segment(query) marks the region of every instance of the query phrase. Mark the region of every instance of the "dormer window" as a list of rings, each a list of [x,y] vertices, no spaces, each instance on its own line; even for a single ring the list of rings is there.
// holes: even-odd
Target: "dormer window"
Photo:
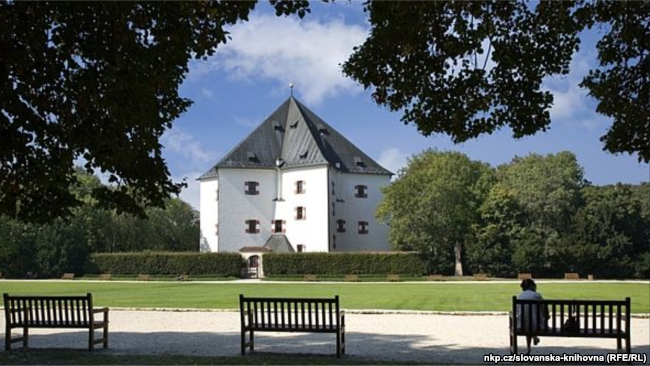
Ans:
[[[308,155],[308,150],[304,150],[299,156],[300,159],[306,159]]]
[[[367,186],[365,185],[356,185],[355,188],[355,197],[360,198],[367,198]]]
[[[296,186],[295,193],[298,194],[302,194],[306,193],[305,182],[306,181],[300,180],[298,181],[296,181]]]
[[[317,128],[319,132],[320,133],[324,135],[328,135],[329,134],[327,129],[324,124],[319,124],[318,123]]]
[[[356,166],[361,168],[365,168],[366,166],[365,162],[359,157],[357,156],[354,157],[354,162]]]
[[[245,194],[248,195],[259,195],[259,189],[258,191],[259,183],[259,182],[252,181],[249,181],[245,182]]]
[[[297,128],[297,127],[299,120],[298,120],[294,121],[294,122],[290,124],[290,128],[293,129]]]
[[[273,121],[272,126],[273,124],[273,129],[277,131],[281,131],[283,130],[281,124],[277,121]]]
[[[247,151],[247,157],[249,162],[258,162],[258,159],[255,153],[251,151]]]

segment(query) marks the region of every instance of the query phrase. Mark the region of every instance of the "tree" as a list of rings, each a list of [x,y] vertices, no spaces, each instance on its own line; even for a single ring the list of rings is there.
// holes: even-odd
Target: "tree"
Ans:
[[[100,172],[108,175],[112,188],[101,186],[93,189],[93,197],[102,207],[143,215],[145,206],[162,207],[170,195],[179,193],[184,184],[173,182],[161,153],[160,137],[190,105],[191,101],[179,96],[178,89],[187,72],[190,59],[211,56],[218,45],[226,42],[228,33],[224,27],[246,20],[256,1],[151,2],[27,2],[2,0],[0,4],[0,150],[0,213],[23,220],[43,222],[70,215],[81,203],[69,189],[76,181],[74,164],[81,159],[88,173]],[[307,1],[270,0],[279,15],[297,13],[302,17],[309,10]]]
[[[562,248],[562,258],[567,265],[575,266],[573,270],[591,273],[600,277],[611,278],[615,277],[626,278],[633,276],[642,277],[644,270],[640,268],[644,263],[644,255],[650,252],[648,245],[650,238],[647,231],[650,222],[643,219],[641,211],[641,202],[634,197],[630,186],[620,184],[613,186],[588,186],[583,189],[585,204],[579,209],[574,218],[572,231],[567,237]],[[650,267],[644,267],[646,272]]]
[[[493,186],[485,200],[479,209],[480,219],[473,229],[476,237],[474,241],[470,242],[466,249],[468,264],[474,273],[487,273],[493,276],[509,277],[514,274],[512,264],[513,240],[526,224],[524,217],[523,209],[516,199],[513,193],[502,185],[498,183]]]
[[[402,122],[416,124],[421,134],[448,133],[456,143],[507,127],[512,129],[513,136],[518,138],[546,130],[551,124],[549,111],[553,102],[553,95],[541,86],[545,77],[568,74],[571,58],[579,49],[581,31],[602,25],[603,34],[597,46],[600,67],[590,71],[580,84],[598,101],[597,112],[613,119],[612,128],[601,138],[605,149],[613,153],[637,154],[640,161],[650,162],[650,43],[647,36],[650,31],[650,1],[581,1],[563,2],[541,1],[534,6],[525,1],[451,1],[407,2],[365,1],[365,11],[369,13],[371,28],[370,37],[356,49],[343,67],[344,73],[368,88],[372,88],[375,102],[394,111],[404,110]]]
[[[510,163],[499,166],[497,172],[500,183],[512,193],[525,212],[527,224],[539,227],[546,227],[561,233],[570,231],[572,217],[581,203],[581,189],[584,183],[583,170],[573,153],[565,151],[555,154],[549,154],[545,156],[533,153],[525,157],[515,157]]]
[[[561,258],[562,238],[571,232],[573,216],[582,202],[581,190],[584,184],[583,170],[573,153],[566,151],[544,156],[537,154],[531,154],[525,157],[515,157],[512,161],[497,168],[498,183],[509,190],[522,209],[523,219],[522,227],[510,237],[513,253],[513,265],[517,271],[532,272],[536,275],[554,275],[558,271],[566,271],[568,268],[559,268],[562,262]]]
[[[462,260],[462,252],[466,243],[471,240],[472,225],[476,223],[478,210],[493,183],[494,178],[492,169],[486,164],[470,160],[467,156],[456,152],[440,152],[433,150],[428,150],[409,159],[407,167],[399,172],[397,180],[384,189],[384,199],[379,205],[376,213],[377,219],[389,224],[389,236],[392,246],[398,250],[415,250],[420,252],[427,261],[430,271],[448,273],[453,272],[457,275],[463,275]]]

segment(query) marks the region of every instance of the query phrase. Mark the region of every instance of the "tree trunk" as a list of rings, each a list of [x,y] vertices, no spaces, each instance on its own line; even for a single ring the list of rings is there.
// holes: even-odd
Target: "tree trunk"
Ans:
[[[459,243],[456,243],[454,248],[455,254],[455,276],[463,276],[462,261],[462,245],[459,241]]]

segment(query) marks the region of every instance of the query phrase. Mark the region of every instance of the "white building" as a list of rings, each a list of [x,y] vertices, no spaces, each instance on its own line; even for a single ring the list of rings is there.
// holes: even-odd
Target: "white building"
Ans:
[[[202,249],[219,252],[237,251],[255,256],[266,251],[289,252],[383,251],[389,250],[387,226],[376,221],[374,213],[382,197],[380,188],[389,184],[391,174],[294,98],[290,97],[248,136],[206,173],[200,177],[200,208]]]

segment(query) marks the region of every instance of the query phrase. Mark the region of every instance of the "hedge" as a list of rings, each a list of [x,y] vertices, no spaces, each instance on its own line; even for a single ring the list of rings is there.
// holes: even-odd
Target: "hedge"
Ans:
[[[264,254],[263,260],[264,272],[266,276],[283,275],[301,275],[305,274],[328,275],[345,275],[349,274],[370,275],[398,274],[408,276],[420,276],[426,274],[426,267],[418,253],[408,252],[398,252],[394,253],[274,253]]]
[[[226,276],[240,276],[243,261],[241,255],[237,253],[207,253],[185,252],[133,252],[131,253],[96,253],[91,255],[87,266],[86,273],[137,274],[144,273],[152,275],[173,275],[184,274]]]

